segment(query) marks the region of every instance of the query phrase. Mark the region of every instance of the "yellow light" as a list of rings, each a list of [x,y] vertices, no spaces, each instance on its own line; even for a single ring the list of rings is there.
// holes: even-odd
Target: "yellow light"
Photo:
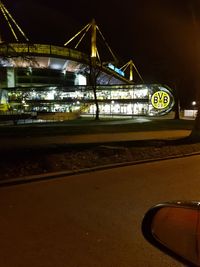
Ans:
[[[91,24],[92,28],[91,44],[91,56],[92,58],[96,58],[97,53],[96,42],[96,24],[94,19],[93,19]]]

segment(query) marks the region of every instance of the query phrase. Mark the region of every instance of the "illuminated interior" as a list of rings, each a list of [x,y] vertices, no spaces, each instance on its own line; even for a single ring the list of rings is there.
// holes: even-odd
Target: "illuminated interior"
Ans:
[[[81,114],[93,115],[96,111],[96,107],[94,103],[94,96],[92,87],[88,86],[68,86],[66,87],[50,86],[45,87],[11,88],[4,90],[4,98],[1,97],[1,103],[8,103],[11,111],[44,112],[73,112],[81,109]],[[120,86],[97,86],[97,97],[99,105],[100,115],[137,115],[154,116],[167,113],[170,109],[168,108],[164,110],[155,109],[151,103],[151,97],[156,90],[165,91],[169,89],[156,85],[122,85]]]

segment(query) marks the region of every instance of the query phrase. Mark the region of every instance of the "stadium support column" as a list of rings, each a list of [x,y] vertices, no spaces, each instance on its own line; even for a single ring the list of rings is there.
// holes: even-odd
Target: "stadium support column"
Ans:
[[[133,62],[131,59],[130,64],[131,62],[130,67],[130,71],[129,80],[132,81],[133,81]]]
[[[91,23],[91,28],[92,32],[91,37],[91,58],[95,58],[96,59],[97,52],[96,43],[96,23],[94,18]]]

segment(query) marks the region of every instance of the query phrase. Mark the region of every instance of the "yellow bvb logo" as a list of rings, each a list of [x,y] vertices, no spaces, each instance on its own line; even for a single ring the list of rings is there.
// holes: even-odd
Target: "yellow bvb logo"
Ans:
[[[169,94],[163,91],[158,91],[154,93],[151,99],[152,104],[154,108],[159,109],[164,109],[168,106],[170,102],[170,98]]]

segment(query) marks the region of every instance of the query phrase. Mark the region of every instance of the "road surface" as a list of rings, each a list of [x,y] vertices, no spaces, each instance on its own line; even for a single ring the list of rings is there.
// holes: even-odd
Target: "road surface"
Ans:
[[[200,200],[200,156],[193,156],[188,158],[176,159],[99,171],[51,180],[15,186],[0,188],[0,266],[5,267],[124,267],[135,266],[139,267],[172,266],[183,266],[160,252],[145,241],[141,235],[140,226],[143,215],[148,208],[159,202],[171,200]]]

